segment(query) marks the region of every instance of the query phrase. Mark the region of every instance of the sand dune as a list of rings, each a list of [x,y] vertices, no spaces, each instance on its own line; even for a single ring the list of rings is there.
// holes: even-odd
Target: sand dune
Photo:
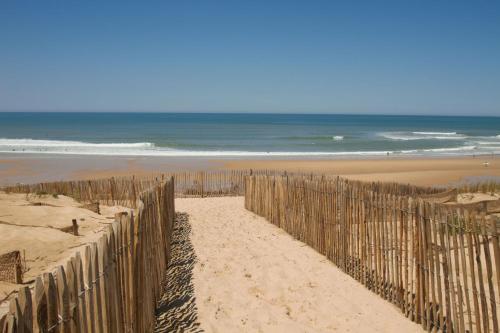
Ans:
[[[26,270],[23,277],[23,281],[28,283],[44,272],[51,271],[61,264],[65,263],[67,259],[77,251],[84,249],[85,245],[96,240],[112,221],[115,213],[119,211],[131,210],[126,208],[117,206],[113,207],[101,206],[101,215],[80,207],[80,203],[71,198],[60,195],[56,198],[50,195],[43,195],[7,194],[0,191],[0,254],[18,250],[26,257]],[[0,301],[22,286],[0,280]],[[72,219],[77,219],[79,226],[79,237],[58,229],[71,226]],[[0,315],[6,311],[9,302],[3,302],[0,306]]]

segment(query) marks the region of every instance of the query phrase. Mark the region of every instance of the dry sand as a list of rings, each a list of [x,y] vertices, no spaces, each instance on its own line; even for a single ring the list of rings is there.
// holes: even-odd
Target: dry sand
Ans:
[[[194,268],[194,283],[199,322],[207,332],[416,332],[422,332],[421,327],[404,317],[396,307],[374,294],[336,267],[323,256],[304,244],[296,240],[264,219],[244,209],[244,200],[241,196],[228,198],[176,199],[176,210],[189,213],[192,230],[192,241],[198,260]]]
[[[65,264],[68,258],[78,251],[84,249],[85,245],[98,239],[100,235],[113,220],[115,212],[131,210],[126,208],[117,206],[111,207],[101,206],[101,215],[80,207],[81,204],[68,197],[60,195],[56,198],[46,195],[7,194],[0,191],[0,254],[16,250],[25,255],[27,270],[23,277],[23,281],[28,283],[42,273],[54,270],[58,265]],[[0,281],[0,300],[4,299],[10,293],[19,289],[20,285]],[[73,218],[78,220],[80,237],[58,230],[58,228],[71,226]],[[0,305],[0,314],[6,311],[7,301]],[[44,205],[32,205],[35,203],[43,203]]]
[[[212,198],[208,199],[176,199],[176,209],[191,214],[192,240],[199,259],[194,269],[194,283],[200,321],[204,330],[222,332],[248,331],[255,332],[349,332],[419,332],[421,328],[404,317],[397,308],[366,289],[308,246],[293,239],[283,231],[243,208],[243,198]],[[355,179],[406,182],[420,185],[445,184],[479,178],[499,180],[500,175],[500,161],[497,157],[409,159],[315,160],[220,160],[214,161],[198,159],[172,160],[148,158],[74,157],[17,158],[0,159],[0,184],[76,178],[95,178],[113,175],[144,174],[167,171],[210,169],[215,170],[250,168],[332,173]],[[104,217],[78,207],[79,203],[65,197],[28,198],[24,195],[6,195],[0,192],[0,220],[7,223],[0,223],[0,253],[25,248],[29,270],[24,278],[28,280],[65,262],[68,257],[98,237],[104,226],[113,220],[104,218],[124,209],[119,207],[104,211]],[[82,236],[78,237],[53,229],[69,225],[73,217],[78,219]],[[4,293],[20,287],[0,282],[0,300]],[[29,206],[32,201],[45,202],[56,206]],[[463,197],[464,202],[484,199]],[[489,161],[489,167],[482,166],[485,160]]]
[[[386,181],[408,183],[425,186],[436,185],[442,185],[461,182],[468,180],[487,179],[495,179],[500,182],[500,158],[496,156],[482,156],[474,158],[470,157],[450,158],[408,158],[404,159],[398,158],[351,160],[265,160],[231,161],[224,163],[224,168],[233,169],[249,168],[256,169],[275,169],[293,171],[331,173],[353,179],[368,181]],[[484,161],[489,161],[488,167],[483,166]]]

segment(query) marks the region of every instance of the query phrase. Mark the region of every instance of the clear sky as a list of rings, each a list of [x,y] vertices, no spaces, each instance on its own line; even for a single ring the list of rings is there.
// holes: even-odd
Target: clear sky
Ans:
[[[500,115],[500,1],[344,1],[186,1],[49,1],[0,0],[0,110],[7,111],[141,111],[355,113],[444,114],[451,115]]]

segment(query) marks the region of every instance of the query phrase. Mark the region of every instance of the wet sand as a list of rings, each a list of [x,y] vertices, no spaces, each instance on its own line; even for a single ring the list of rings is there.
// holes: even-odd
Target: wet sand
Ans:
[[[170,157],[127,157],[52,155],[32,155],[0,154],[0,185],[74,179],[87,179],[129,175],[144,176],[164,172],[238,169],[272,169],[294,171],[328,173],[355,179],[371,181],[392,181],[422,185],[433,185],[492,179],[500,181],[500,157],[496,156],[435,158],[401,158],[397,157],[354,159],[239,159],[176,158]],[[483,166],[484,161],[489,163],[488,167]]]

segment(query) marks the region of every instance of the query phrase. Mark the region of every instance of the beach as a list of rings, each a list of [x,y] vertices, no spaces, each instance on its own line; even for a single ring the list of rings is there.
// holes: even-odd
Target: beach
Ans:
[[[193,319],[189,323],[210,332],[230,332],[234,331],[257,332],[324,332],[341,331],[364,332],[368,326],[372,332],[422,332],[423,328],[404,317],[395,305],[387,302],[341,270],[324,256],[244,207],[244,197],[175,198],[176,213],[186,213],[186,224],[181,226],[180,234],[190,239],[173,240],[172,244],[181,244],[180,253],[174,254],[172,263],[174,278],[179,279],[179,289],[166,289],[164,296],[172,307],[163,317],[159,311],[155,332],[163,332],[168,325],[182,325],[185,316]],[[0,178],[4,184],[27,183],[60,180],[93,179],[134,175],[139,178],[169,172],[192,172],[196,174],[211,171],[250,170],[269,170],[336,175],[351,179],[407,183],[424,186],[447,186],[484,181],[499,181],[500,165],[497,157],[402,158],[398,157],[344,159],[228,159],[104,156],[2,154],[0,160]],[[46,271],[52,271],[73,253],[96,240],[112,221],[114,212],[130,210],[124,207],[104,207],[100,215],[85,209],[71,198],[49,194],[8,194],[0,192],[0,229],[7,237],[7,241],[2,242],[1,253],[17,250],[26,255],[28,271],[24,274],[27,285],[32,285],[34,277]],[[460,194],[457,202],[466,203],[488,200],[498,200],[498,194]],[[1,297],[9,299],[16,295],[15,291],[20,285],[4,282],[0,286]],[[57,229],[68,226],[72,218],[77,218],[81,235],[77,237]],[[186,299],[190,296],[192,307],[174,306],[177,302],[167,297]],[[0,315],[8,310],[6,301],[0,307]],[[179,268],[190,271],[179,277]],[[190,285],[184,286],[188,276]],[[174,281],[167,286],[176,286]],[[333,308],[335,316],[330,315]]]
[[[459,183],[494,180],[498,181],[500,176],[500,156],[435,157],[431,158],[416,157],[410,158],[397,157],[344,159],[250,159],[222,159],[200,158],[158,157],[87,156],[59,155],[36,155],[0,154],[0,185],[74,179],[91,179],[132,175],[147,176],[164,172],[233,170],[238,169],[261,169],[324,173],[342,176],[352,179],[371,181],[391,181],[423,185],[451,185]]]
[[[326,332],[339,331],[364,332],[369,327],[372,332],[420,332],[424,329],[401,314],[401,309],[372,292],[322,254],[273,225],[244,205],[243,175],[265,170],[280,174],[293,173],[325,175],[369,182],[393,182],[416,185],[424,192],[432,187],[447,187],[488,182],[500,182],[500,140],[496,118],[387,117],[260,115],[213,115],[127,114],[67,114],[60,120],[58,114],[4,116],[0,128],[6,137],[0,137],[0,186],[74,180],[90,180],[66,186],[75,199],[61,195],[61,187],[52,187],[52,192],[40,193],[46,187],[33,187],[30,195],[0,192],[0,233],[6,236],[1,243],[0,255],[17,251],[26,257],[23,285],[32,287],[36,276],[56,268],[73,254],[98,239],[112,222],[114,213],[130,209],[121,206],[103,207],[100,215],[85,208],[76,200],[81,195],[92,195],[92,200],[125,195],[136,201],[138,188],[143,181],[151,187],[153,178],[167,180],[162,174],[177,173],[175,212],[185,217],[174,223],[172,245],[174,252],[166,272],[165,288],[156,311],[156,332],[175,331],[174,327],[201,328],[208,332]],[[498,193],[460,193],[450,205],[484,202],[473,207],[497,207]],[[0,285],[0,299],[12,299],[21,285],[3,281]],[[73,218],[80,226],[79,236],[68,233]],[[124,177],[125,191],[112,178]],[[0,314],[7,312],[8,302],[2,302]],[[240,178],[222,177],[235,174]]]
[[[398,182],[424,186],[441,185],[451,185],[461,183],[494,180],[498,181],[500,176],[500,157],[480,157],[426,158],[397,158],[375,159],[303,160],[262,160],[232,161],[224,163],[224,168],[235,169],[244,168],[282,170],[320,173],[337,175],[351,179],[367,181]],[[488,166],[484,166],[484,162],[488,162]]]
[[[458,4],[440,1],[394,2],[390,4],[324,1],[281,2],[272,0],[223,2],[181,1],[142,3],[7,1],[0,6],[0,296],[0,333],[70,332],[74,333],[261,332],[305,333],[500,332],[500,2],[465,2]]]
[[[165,317],[170,325],[184,325],[186,316],[190,318],[189,326],[201,328],[208,332],[231,332],[235,331],[254,332],[324,332],[341,331],[364,332],[369,327],[371,332],[423,332],[423,328],[405,317],[397,307],[371,291],[336,266],[326,257],[249,210],[245,209],[243,196],[205,198],[175,198],[175,206],[177,214],[187,214],[183,224],[175,226],[183,239],[172,238],[172,244],[181,252],[172,253],[173,280],[167,275],[167,287],[163,296],[167,297],[169,306],[159,306],[156,332],[165,332]],[[71,198],[51,193],[9,194],[0,192],[0,230],[8,238],[1,245],[2,253],[17,250],[26,255],[25,285],[32,285],[34,278],[41,273],[53,270],[75,252],[99,238],[113,220],[113,213],[130,210],[124,207],[102,207],[101,215],[93,213]],[[468,159],[436,160],[281,161],[209,161],[225,169],[239,168],[240,163],[246,163],[249,168],[263,164],[267,167],[316,172],[354,172],[354,177],[374,177],[378,174],[391,175],[390,162],[403,174],[419,175],[423,182],[427,172],[450,172],[453,163],[457,177],[467,171],[478,177],[495,176],[488,173],[481,175]],[[479,195],[460,194],[457,201],[461,203],[498,200],[498,195],[483,194]],[[15,291],[20,285],[4,282],[0,286],[1,295],[8,298],[15,297]],[[81,234],[77,237],[59,229],[68,226],[71,218],[77,218]],[[120,172],[152,172],[153,168],[138,167],[138,161],[130,161]],[[7,311],[7,302],[0,305],[0,316]],[[171,309],[163,318],[161,312],[163,308]],[[181,306],[189,297],[191,306]],[[98,169],[93,169],[94,176],[100,177]],[[495,167],[487,170],[499,171]],[[177,280],[179,288],[175,289]]]
[[[336,174],[350,178],[372,181],[394,181],[424,185],[443,185],[451,183],[484,180],[500,176],[498,162],[500,154],[500,118],[494,117],[315,114],[211,113],[156,113],[122,112],[84,113],[74,112],[8,112],[0,114],[0,185],[72,179],[98,178],[129,175],[144,176],[164,172],[239,169],[269,169]]]

